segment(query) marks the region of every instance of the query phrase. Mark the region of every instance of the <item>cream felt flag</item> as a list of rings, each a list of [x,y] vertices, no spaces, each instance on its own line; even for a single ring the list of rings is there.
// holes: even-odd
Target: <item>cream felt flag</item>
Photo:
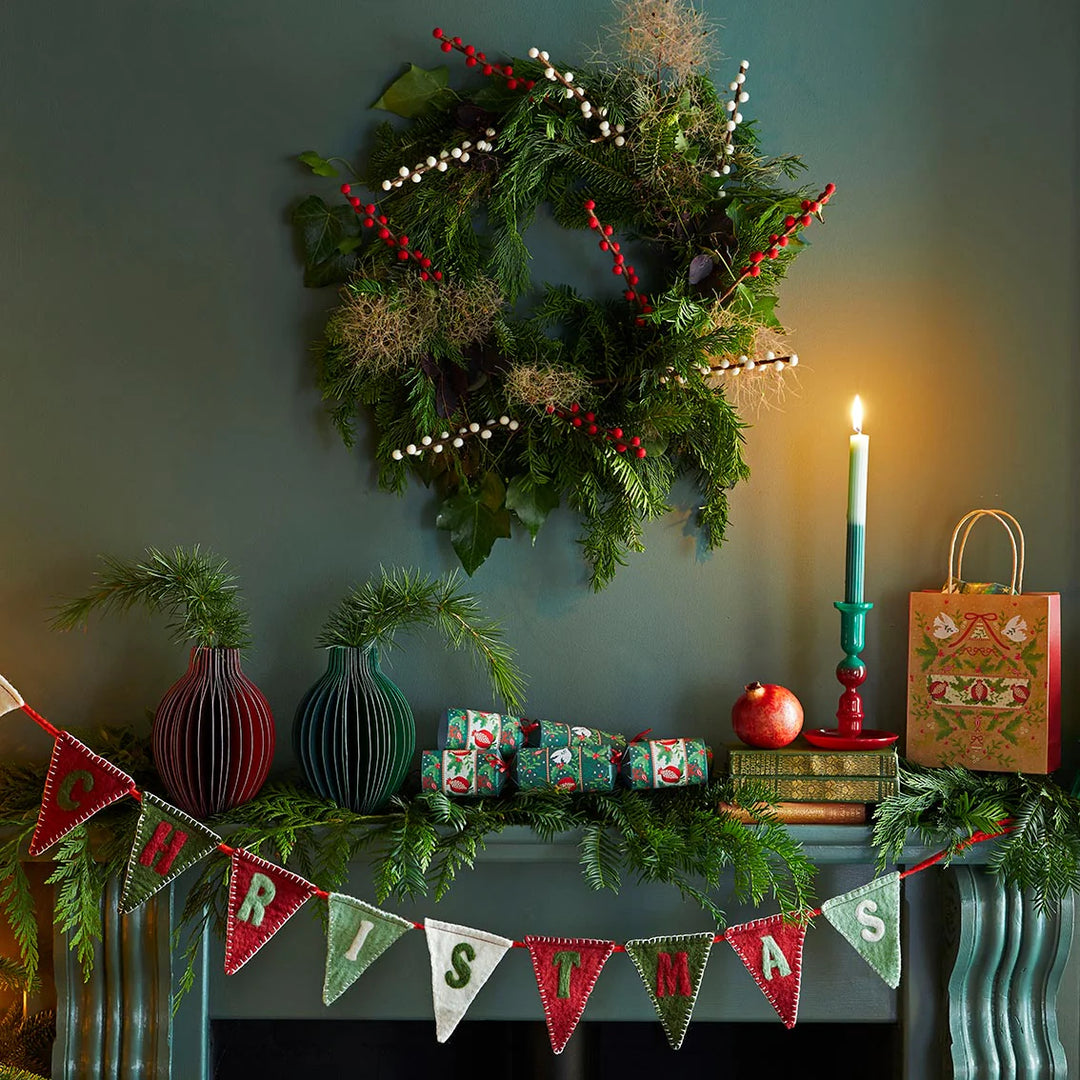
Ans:
[[[96,754],[68,733],[61,731],[56,737],[48,770],[37,824],[28,849],[30,855],[36,857],[55,844],[71,830],[101,810],[136,790],[134,780],[110,762]]]
[[[898,988],[901,971],[900,928],[900,874],[893,872],[847,893],[825,901],[822,905],[822,914],[849,942],[892,989]]]
[[[24,701],[18,691],[2,676],[0,676],[0,715],[23,707]]]
[[[330,1006],[367,968],[405,933],[415,927],[412,922],[347,895],[331,892],[328,901],[327,953],[323,994],[323,1003]]]
[[[433,1000],[438,1042],[443,1043],[449,1038],[476,996],[514,941],[484,931],[425,918],[424,924],[428,942],[431,964]]]

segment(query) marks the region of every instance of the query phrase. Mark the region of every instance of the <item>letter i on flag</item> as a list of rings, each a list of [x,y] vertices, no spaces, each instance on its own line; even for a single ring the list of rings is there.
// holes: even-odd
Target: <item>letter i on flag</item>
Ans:
[[[714,937],[712,931],[695,934],[626,941],[625,949],[637,970],[653,1003],[672,1049],[679,1050],[688,1028]]]
[[[424,924],[430,954],[433,998],[438,1043],[447,1041],[482,987],[503,958],[514,941],[484,931],[425,918]]]
[[[796,1023],[800,988],[802,951],[806,930],[806,925],[786,922],[780,914],[729,928],[725,933],[725,938],[739,956],[788,1029],[792,1029]]]
[[[315,886],[298,875],[240,849],[232,851],[231,860],[225,946],[225,973],[230,976],[241,968],[315,892]]]
[[[330,1006],[367,968],[405,933],[415,927],[413,923],[398,916],[346,895],[331,892],[328,901],[327,955],[323,993],[323,1003]]]
[[[527,936],[525,942],[529,950],[544,1011],[552,1047],[555,1055],[562,1052],[578,1023],[597,979],[614,948],[614,942],[591,939],[570,939]]]
[[[31,856],[38,856],[56,843],[74,828],[101,810],[136,790],[134,780],[114,765],[98,755],[68,733],[62,731],[56,736],[47,774],[40,812],[35,830],[28,849]]]
[[[131,912],[170,881],[214,850],[222,839],[203,824],[151,793],[143,792],[141,810],[132,848],[128,860],[119,909],[124,914]]]
[[[892,989],[899,987],[901,968],[901,957],[899,932],[900,876],[898,872],[893,872],[852,891],[825,901],[822,905],[822,914],[849,942]]]

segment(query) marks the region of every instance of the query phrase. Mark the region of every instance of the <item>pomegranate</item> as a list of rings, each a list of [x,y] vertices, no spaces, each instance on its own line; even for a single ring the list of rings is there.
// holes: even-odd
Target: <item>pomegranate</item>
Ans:
[[[659,773],[659,777],[664,783],[671,784],[678,784],[682,778],[682,772],[678,767],[671,765],[661,767]]]
[[[558,779],[555,785],[557,789],[567,791],[574,791],[577,786],[576,780],[573,777],[565,776]]]
[[[750,746],[767,749],[777,749],[788,745],[797,737],[803,727],[803,708],[796,696],[783,686],[753,682],[748,685],[732,707],[732,723],[735,734],[742,741]]]
[[[468,780],[462,777],[452,777],[447,780],[446,785],[449,790],[456,794],[469,794],[471,786]]]
[[[474,731],[473,738],[475,745],[482,749],[490,749],[495,741],[493,733],[487,729],[482,728]]]

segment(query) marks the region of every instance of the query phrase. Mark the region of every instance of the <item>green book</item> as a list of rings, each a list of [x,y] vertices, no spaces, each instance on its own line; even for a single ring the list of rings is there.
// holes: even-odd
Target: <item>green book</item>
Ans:
[[[896,749],[861,751],[839,751],[818,749],[800,741],[777,751],[733,746],[729,753],[729,769],[737,791],[743,783],[756,786],[780,800],[800,802],[819,801],[876,803],[898,792]]]

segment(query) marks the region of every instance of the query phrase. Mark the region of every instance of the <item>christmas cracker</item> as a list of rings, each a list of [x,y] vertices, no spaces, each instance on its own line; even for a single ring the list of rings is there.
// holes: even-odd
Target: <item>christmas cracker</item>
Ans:
[[[440,791],[452,797],[480,796],[494,796],[501,793],[509,773],[509,767],[503,759],[493,752],[470,749],[452,749],[448,750],[426,750],[422,752],[421,773],[421,785],[423,791]]]
[[[614,789],[616,769],[612,748],[605,746],[594,749],[583,746],[553,748],[549,747],[523,748],[518,752],[515,765],[515,774],[518,787],[522,790],[554,789],[568,791],[606,792]]]
[[[525,726],[526,734],[525,745],[529,747],[546,747],[550,748],[571,747],[582,745],[603,746],[621,748],[625,746],[627,741],[624,735],[604,732],[590,727],[546,720],[541,720]]]
[[[621,754],[620,779],[632,789],[662,789],[707,783],[711,753],[702,739],[681,738],[632,742]]]
[[[496,753],[505,758],[512,757],[524,743],[524,721],[517,717],[468,709],[448,708],[445,713],[439,735],[439,749],[453,750],[473,748]]]

